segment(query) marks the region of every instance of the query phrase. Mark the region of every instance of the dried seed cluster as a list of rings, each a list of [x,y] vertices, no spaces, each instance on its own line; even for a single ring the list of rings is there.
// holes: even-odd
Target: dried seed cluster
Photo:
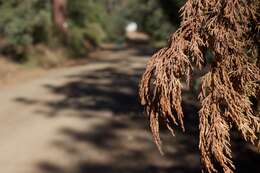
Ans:
[[[201,108],[199,112],[200,126],[200,141],[199,146],[201,153],[201,158],[203,169],[207,172],[219,172],[216,168],[216,164],[220,165],[224,173],[231,173],[235,170],[232,161],[230,145],[230,130],[232,126],[235,126],[245,140],[259,147],[260,119],[259,112],[253,110],[250,98],[255,97],[259,102],[260,85],[259,87],[260,73],[259,46],[259,34],[260,26],[259,20],[260,2],[257,0],[188,0],[181,10],[182,20],[180,28],[171,36],[168,46],[157,52],[149,61],[145,72],[141,80],[139,93],[141,99],[141,103],[145,106],[146,112],[149,116],[151,129],[156,144],[161,152],[161,143],[159,135],[159,118],[164,119],[165,123],[170,131],[174,134],[173,125],[179,125],[184,131],[183,118],[183,113],[181,105],[181,94],[184,80],[189,83],[193,67],[203,68],[206,64],[205,55],[205,50],[210,50],[214,56],[214,60],[208,73],[202,77],[201,91],[199,97],[201,104]]]

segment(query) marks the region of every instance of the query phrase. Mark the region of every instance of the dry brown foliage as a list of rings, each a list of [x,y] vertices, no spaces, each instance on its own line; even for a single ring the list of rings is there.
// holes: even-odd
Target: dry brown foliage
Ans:
[[[150,124],[154,139],[161,152],[161,141],[159,135],[159,118],[163,118],[169,130],[173,133],[173,124],[179,125],[184,131],[183,118],[183,113],[181,105],[182,98],[181,95],[183,85],[183,81],[189,82],[193,67],[203,68],[206,64],[205,55],[205,50],[210,50],[214,56],[214,61],[211,65],[210,71],[202,77],[201,91],[199,97],[201,104],[201,108],[199,112],[200,126],[200,141],[199,146],[201,153],[201,159],[204,171],[209,172],[219,172],[216,168],[216,164],[222,167],[224,173],[232,173],[234,170],[230,146],[230,130],[234,125],[241,134],[244,139],[259,147],[260,118],[259,113],[253,110],[250,98],[255,97],[259,102],[259,82],[260,78],[259,49],[259,13],[260,7],[259,0],[188,0],[181,10],[182,16],[182,22],[180,28],[171,36],[168,47],[163,48],[150,59],[140,84],[140,93],[141,102],[145,107],[150,119]]]

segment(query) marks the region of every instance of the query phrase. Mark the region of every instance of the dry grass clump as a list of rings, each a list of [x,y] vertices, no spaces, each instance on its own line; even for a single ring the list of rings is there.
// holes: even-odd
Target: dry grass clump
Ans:
[[[230,145],[230,130],[233,126],[237,128],[245,140],[259,147],[260,120],[259,113],[253,109],[251,98],[254,98],[259,101],[259,82],[260,78],[259,47],[259,18],[260,2],[257,0],[188,0],[181,10],[182,14],[182,22],[180,28],[171,36],[168,47],[162,49],[149,60],[147,67],[140,84],[140,94],[141,102],[145,107],[150,119],[150,124],[154,139],[161,152],[161,143],[159,135],[159,117],[163,118],[169,130],[173,133],[173,124],[178,125],[184,130],[183,121],[183,113],[181,105],[181,93],[183,85],[183,81],[189,82],[193,67],[203,68],[206,64],[205,55],[205,50],[210,50],[214,56],[214,60],[208,73],[202,77],[201,91],[199,97],[201,104],[201,108],[199,112],[200,122],[200,141],[199,145],[203,167],[206,172],[219,172],[216,168],[216,164],[222,167],[223,172],[230,173],[234,172],[234,166],[232,160]]]

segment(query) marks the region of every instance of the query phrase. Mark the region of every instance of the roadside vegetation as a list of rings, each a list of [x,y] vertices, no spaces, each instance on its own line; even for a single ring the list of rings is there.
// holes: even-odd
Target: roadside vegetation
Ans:
[[[148,34],[154,45],[164,45],[170,33],[175,30],[178,20],[172,21],[164,5],[155,0],[128,1],[118,0],[90,0],[86,1],[78,0],[64,0],[56,2],[64,3],[65,9],[63,12],[63,19],[55,19],[55,1],[31,0],[22,1],[16,0],[9,0],[7,1],[0,1],[0,54],[18,63],[25,64],[29,67],[53,67],[58,66],[68,59],[72,59],[85,58],[90,51],[94,50],[102,44],[107,42],[115,44],[121,44],[125,42],[125,28],[126,24],[133,21],[137,23],[139,31]],[[62,20],[64,22],[61,27],[56,27],[55,22]],[[175,11],[177,12],[183,1],[177,1],[179,5],[175,6]]]

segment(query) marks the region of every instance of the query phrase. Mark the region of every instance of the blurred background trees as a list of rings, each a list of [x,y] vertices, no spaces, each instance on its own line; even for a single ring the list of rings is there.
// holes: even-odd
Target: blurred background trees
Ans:
[[[177,13],[184,1],[180,0],[176,1],[163,2],[155,0],[7,0],[9,1],[0,0],[0,53],[21,62],[30,60],[31,56],[35,57],[39,51],[36,49],[40,45],[46,49],[50,50],[54,49],[56,50],[60,48],[66,50],[70,57],[81,57],[86,55],[90,49],[94,48],[105,42],[115,43],[119,44],[125,42],[125,28],[127,23],[132,22],[137,22],[139,31],[148,34],[154,43],[160,43],[164,44],[166,39],[172,31],[174,31],[178,23],[179,19],[171,15]]]
[[[128,10],[126,10],[126,15],[129,20],[135,21],[139,24],[139,29],[144,32],[147,33],[151,36],[152,40],[159,43],[162,42],[165,44],[165,42],[171,33],[175,31],[179,24],[179,15],[177,15],[179,11],[179,10],[184,3],[186,1],[182,0],[166,0],[162,1],[154,0],[131,0],[128,4]]]

